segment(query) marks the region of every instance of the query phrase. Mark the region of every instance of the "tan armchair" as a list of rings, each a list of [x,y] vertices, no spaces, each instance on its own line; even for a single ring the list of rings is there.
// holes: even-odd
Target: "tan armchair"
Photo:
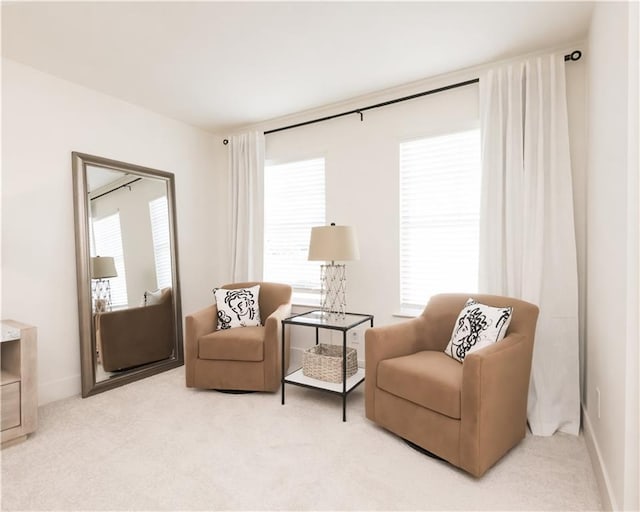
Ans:
[[[535,305],[511,298],[488,295],[444,294],[433,296],[421,315],[403,323],[368,329],[365,334],[365,360],[366,364],[365,407],[367,418],[423,449],[478,477],[482,475],[526,435],[527,403],[534,337],[539,308]],[[481,303],[496,307],[513,306],[512,319],[504,339],[487,347],[468,354],[462,364],[444,353],[458,315],[469,296]]]
[[[222,287],[228,289],[245,288],[260,284],[259,301],[262,326],[242,327],[223,330],[217,330],[217,308],[215,304],[186,317],[185,358],[187,387],[224,390],[249,391],[277,391],[281,382],[282,353],[281,348],[282,320],[291,314],[292,287],[283,284],[259,282],[227,284]],[[289,363],[289,337],[287,332],[285,343],[285,369]]]

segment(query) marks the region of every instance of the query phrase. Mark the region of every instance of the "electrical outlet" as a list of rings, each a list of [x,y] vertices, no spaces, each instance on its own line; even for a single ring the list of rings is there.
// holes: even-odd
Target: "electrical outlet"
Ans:
[[[352,331],[350,334],[351,338],[350,340],[352,345],[358,345],[360,340],[359,332],[357,331]]]
[[[600,391],[598,387],[595,388],[596,394],[596,398],[597,414],[597,418],[600,419],[601,415],[601,395]]]

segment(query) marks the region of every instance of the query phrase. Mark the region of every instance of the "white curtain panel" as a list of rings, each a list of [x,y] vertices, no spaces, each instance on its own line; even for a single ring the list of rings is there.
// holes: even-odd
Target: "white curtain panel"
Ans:
[[[536,333],[528,405],[528,421],[533,435],[551,435],[558,430],[573,434],[578,434],[580,422],[578,316],[578,286],[571,169],[563,55],[553,54],[490,70],[480,79],[480,111],[482,135],[482,186],[480,240],[480,291],[520,298],[538,305],[540,312]]]
[[[264,204],[264,134],[259,132],[250,132],[231,137],[229,142],[230,146],[230,169],[231,222],[232,278],[234,282],[255,281],[262,280]]]

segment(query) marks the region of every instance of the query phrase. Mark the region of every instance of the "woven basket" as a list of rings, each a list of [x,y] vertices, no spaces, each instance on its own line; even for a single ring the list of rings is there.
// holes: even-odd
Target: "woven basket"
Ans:
[[[303,356],[303,374],[309,377],[328,382],[337,383],[342,383],[343,369],[343,349],[340,345],[318,344],[304,351]],[[348,346],[346,349],[346,373],[347,379],[357,373],[357,350]]]

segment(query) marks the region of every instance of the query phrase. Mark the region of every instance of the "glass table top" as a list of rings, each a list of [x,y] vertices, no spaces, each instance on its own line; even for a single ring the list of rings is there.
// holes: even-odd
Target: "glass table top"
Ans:
[[[321,310],[316,310],[293,316],[286,319],[282,322],[289,324],[305,325],[321,327],[326,327],[338,329],[348,329],[372,319],[373,315],[352,313],[347,313],[343,315],[339,313],[325,312]]]

